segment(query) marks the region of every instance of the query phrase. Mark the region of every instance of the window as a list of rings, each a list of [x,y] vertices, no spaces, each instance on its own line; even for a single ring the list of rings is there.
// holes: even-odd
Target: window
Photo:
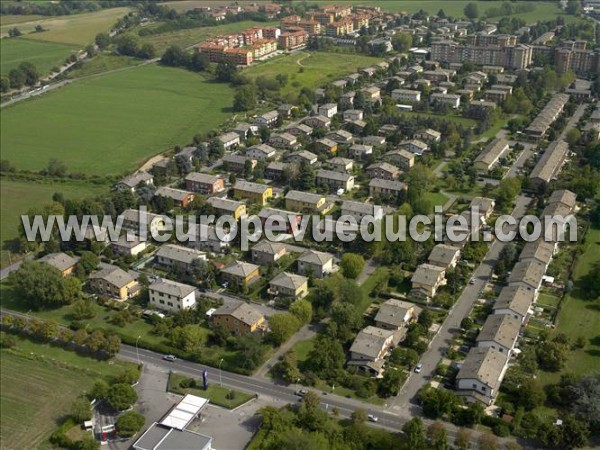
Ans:
[[[160,305],[161,304],[164,304],[165,302],[163,300],[159,300]]]
[[[481,387],[482,392],[486,392],[486,387],[484,386]]]

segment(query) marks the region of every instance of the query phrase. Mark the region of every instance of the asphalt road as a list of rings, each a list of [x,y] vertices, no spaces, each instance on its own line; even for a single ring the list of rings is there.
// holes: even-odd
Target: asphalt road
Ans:
[[[459,332],[462,319],[467,316],[492,274],[493,268],[496,264],[500,254],[506,243],[495,240],[490,247],[484,259],[473,274],[474,283],[467,285],[463,292],[450,311],[438,332],[431,341],[428,350],[424,353],[419,362],[423,365],[421,373],[412,373],[399,394],[390,403],[392,411],[404,411],[414,399],[420,389],[433,379],[437,367],[444,356],[452,341],[455,334]],[[518,220],[524,215],[531,199],[520,195],[516,200],[516,205],[511,215]]]

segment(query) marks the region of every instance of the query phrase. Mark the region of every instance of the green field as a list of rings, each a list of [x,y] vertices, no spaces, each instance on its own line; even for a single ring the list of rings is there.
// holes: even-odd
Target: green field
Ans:
[[[578,258],[574,268],[573,277],[575,287],[573,291],[563,299],[557,319],[557,325],[556,332],[565,333],[572,341],[582,336],[587,340],[584,348],[571,351],[564,370],[581,375],[599,371],[600,367],[600,299],[593,300],[581,298],[577,285],[577,280],[586,275],[593,266],[600,263],[600,229],[590,229],[586,235],[587,247],[585,253],[581,254]],[[540,372],[540,381],[545,384],[558,382],[561,372],[554,373]]]
[[[276,57],[263,63],[259,63],[247,69],[242,73],[251,78],[262,76],[273,78],[278,74],[287,74],[289,78],[288,84],[282,89],[282,93],[288,93],[294,91],[299,91],[302,87],[315,88],[343,76],[381,61],[381,59],[361,55],[334,53],[303,52],[295,54]]]
[[[46,204],[52,201],[52,195],[57,192],[61,192],[67,199],[77,199],[100,194],[109,190],[107,186],[93,184],[89,182],[77,181],[39,183],[26,181],[14,181],[1,178],[0,183],[1,189],[0,200],[0,234],[2,242],[16,238],[18,234],[17,229],[20,222],[20,214],[26,213],[28,209]],[[8,257],[7,252],[2,251],[2,264],[6,264]]]
[[[77,47],[73,45],[39,41],[18,37],[20,38],[0,39],[0,74],[7,75],[10,70],[17,67],[21,63],[26,61],[34,64],[42,75],[48,73],[56,66],[60,66],[64,61],[72,52],[77,50]]]
[[[90,13],[78,14],[33,20],[20,23],[18,25],[19,30],[29,39],[84,46],[93,42],[94,38],[98,33],[105,32],[111,29],[118,19],[126,14],[130,10],[127,8],[112,8]],[[8,33],[8,29],[15,26],[14,24],[6,24],[3,21],[0,29],[0,33],[3,37]],[[46,31],[39,33],[33,33],[36,25],[41,25]]]
[[[440,120],[447,120],[455,123],[461,126],[471,128],[475,127],[477,123],[475,120],[467,118],[462,117],[457,115],[447,114],[443,115],[430,113],[420,112],[402,112],[401,115],[405,115],[408,117],[425,117]]]
[[[44,16],[38,15],[11,15],[5,14],[7,15],[0,15],[0,26],[10,25],[39,20],[44,18]]]
[[[168,390],[181,395],[190,394],[199,396],[208,399],[210,403],[229,409],[233,409],[238,407],[252,399],[254,395],[244,392],[227,388],[213,383],[209,384],[208,389],[204,390],[202,386],[202,379],[195,379],[198,387],[182,388],[180,385],[181,381],[189,379],[189,377],[172,372],[169,377],[168,386]],[[233,398],[228,398],[229,392],[233,393]]]
[[[143,42],[152,43],[155,47],[158,54],[162,54],[170,45],[176,45],[185,48],[204,41],[211,37],[224,34],[240,31],[257,26],[269,26],[276,25],[280,22],[267,22],[244,21],[210,27],[200,27],[196,28],[179,30],[172,32],[145,36],[141,38]],[[160,24],[154,24],[147,27],[151,28]]]
[[[73,400],[90,388],[96,379],[106,376],[115,376],[130,366],[121,361],[101,362],[59,348],[38,344],[20,339],[15,349],[1,351],[1,375],[0,406],[2,418],[0,429],[3,449],[18,449],[47,448],[44,444],[61,419],[68,413]]]
[[[102,53],[91,59],[84,60],[80,66],[67,72],[67,78],[74,79],[97,75],[106,74],[106,72],[138,66],[144,63],[142,60],[136,58],[112,54],[113,53]]]
[[[2,135],[0,140],[4,158],[20,169],[37,170],[44,168],[51,156],[65,162],[69,170],[100,175],[122,174],[134,170],[149,157],[177,144],[182,145],[189,143],[195,134],[215,129],[227,119],[232,102],[232,90],[227,84],[207,82],[202,76],[185,70],[161,67],[157,65],[145,65],[136,68],[79,81],[33,100],[28,100],[4,109],[2,113]]]

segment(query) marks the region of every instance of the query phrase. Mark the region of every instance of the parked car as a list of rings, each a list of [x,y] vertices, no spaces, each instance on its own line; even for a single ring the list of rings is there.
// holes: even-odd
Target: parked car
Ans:
[[[163,358],[163,360],[170,361],[170,362],[174,362],[177,358],[173,355],[164,355]]]
[[[414,370],[415,373],[420,373],[422,370],[422,364],[417,364],[417,365]]]

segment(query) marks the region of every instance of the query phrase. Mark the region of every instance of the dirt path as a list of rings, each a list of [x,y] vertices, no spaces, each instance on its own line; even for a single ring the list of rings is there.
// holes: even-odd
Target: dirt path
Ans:
[[[297,60],[296,62],[300,67],[304,67],[304,64],[303,66],[302,61],[312,56],[310,53],[307,54]]]

